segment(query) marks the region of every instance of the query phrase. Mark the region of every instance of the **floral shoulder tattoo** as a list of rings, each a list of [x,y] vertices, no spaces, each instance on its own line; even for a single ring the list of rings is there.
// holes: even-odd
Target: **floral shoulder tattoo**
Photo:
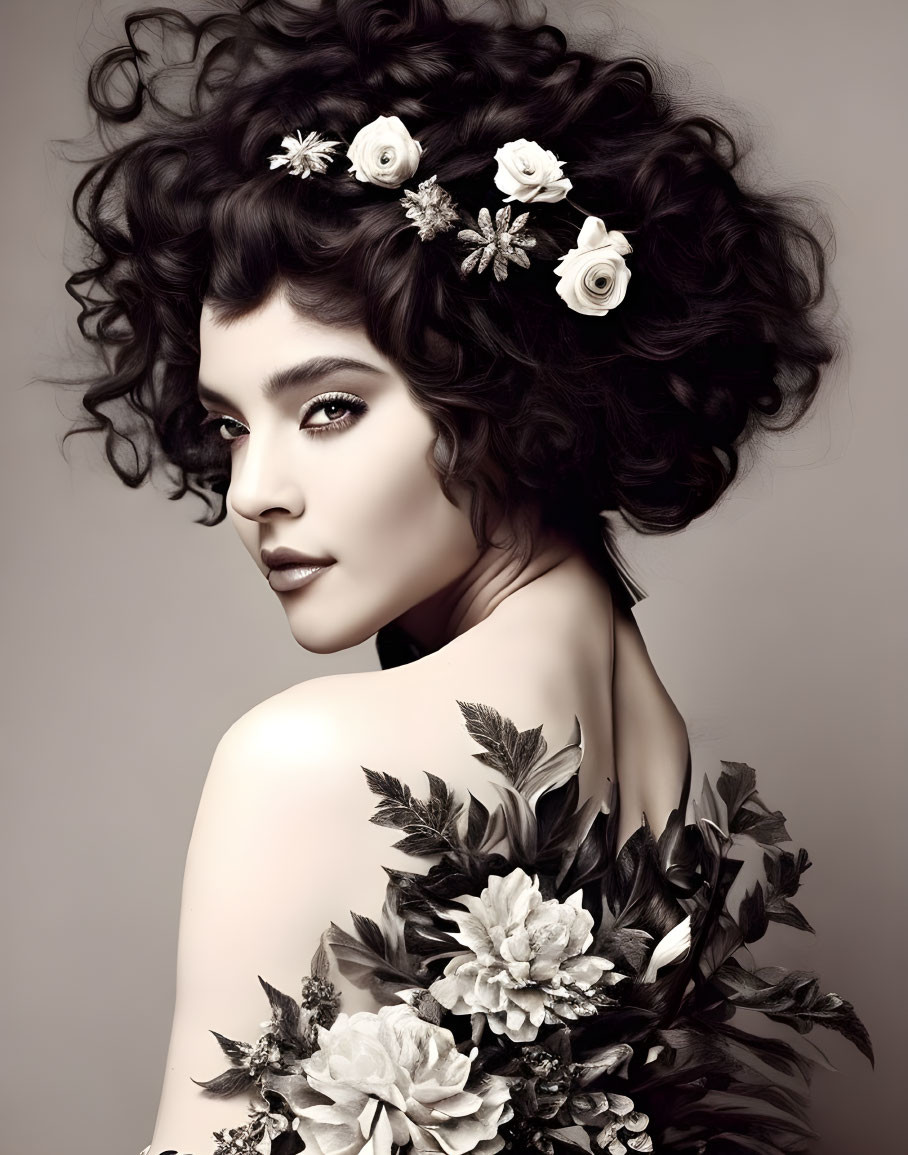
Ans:
[[[617,820],[590,799],[579,805],[580,726],[566,747],[549,755],[540,727],[522,732],[486,704],[458,702],[468,732],[482,750],[472,756],[495,772],[500,802],[491,813],[477,798],[459,799],[440,777],[428,772],[428,797],[418,798],[393,775],[362,767],[377,800],[373,822],[402,832],[395,846],[410,854],[441,856],[428,873],[391,870],[380,922],[355,914],[353,936],[332,923],[325,931],[297,1000],[258,977],[272,1009],[268,1030],[253,1044],[214,1033],[231,1066],[200,1086],[214,1096],[250,1092],[249,1120],[213,1133],[213,1155],[462,1155],[661,1152],[727,1155],[786,1155],[807,1150],[812,1137],[807,1089],[815,1060],[788,1040],[754,1034],[733,1022],[739,1008],[753,1009],[803,1035],[818,1025],[841,1032],[873,1063],[870,1036],[847,999],[822,991],[813,972],[748,966],[749,945],[764,935],[771,921],[812,930],[791,900],[809,863],[806,850],[789,851],[784,815],[767,807],[756,790],[754,769],[744,763],[724,762],[714,786],[706,779],[688,817],[676,808],[658,839],[646,821],[616,854]],[[379,1011],[346,1014],[329,976],[329,951],[343,975],[374,994]],[[762,849],[762,875],[730,909],[728,895],[749,848]]]

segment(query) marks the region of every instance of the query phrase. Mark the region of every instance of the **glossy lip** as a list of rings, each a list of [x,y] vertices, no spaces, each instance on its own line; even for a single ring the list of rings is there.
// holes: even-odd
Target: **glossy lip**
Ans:
[[[275,592],[282,593],[293,591],[307,584],[329,568],[329,565],[312,566],[308,565],[293,565],[273,568],[269,571],[268,578],[269,584]]]
[[[280,547],[274,550],[263,549],[261,553],[261,559],[264,565],[270,570],[290,565],[297,566],[326,566],[333,563],[336,559],[315,557],[286,547]]]

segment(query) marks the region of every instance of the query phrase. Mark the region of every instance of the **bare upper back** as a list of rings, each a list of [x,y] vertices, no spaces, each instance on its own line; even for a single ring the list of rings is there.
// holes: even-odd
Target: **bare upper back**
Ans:
[[[621,790],[619,842],[637,828],[643,808],[657,830],[680,799],[689,759],[685,724],[656,676],[633,620],[614,613],[607,588],[576,570],[563,569],[510,595],[489,616],[437,652],[409,664],[385,670],[312,679],[265,701],[238,720],[219,743],[203,792],[184,871],[174,1020],[153,1148],[189,1150],[208,1141],[213,1128],[225,1126],[225,1104],[202,1093],[190,1080],[211,1077],[224,1067],[214,1029],[234,1039],[254,1039],[264,1011],[256,974],[281,991],[294,991],[331,922],[353,932],[352,911],[379,920],[388,881],[384,868],[428,871],[433,859],[415,859],[394,848],[399,832],[371,822],[377,801],[360,767],[393,774],[423,798],[427,792],[426,770],[441,776],[463,801],[470,791],[490,808],[497,805],[496,774],[472,756],[479,749],[466,730],[457,700],[490,705],[523,729],[541,726],[551,752],[570,740],[576,714],[582,731],[581,795],[606,800],[616,778]],[[353,985],[332,959],[331,973],[346,1012],[378,1009],[372,994]]]
[[[393,669],[315,679],[285,692],[285,708],[293,710],[295,694],[305,698],[307,714],[320,717],[319,764],[334,779],[327,803],[321,802],[321,818],[332,831],[333,861],[325,863],[325,876],[331,879],[332,919],[349,930],[348,910],[377,918],[388,879],[382,867],[403,870],[428,869],[434,859],[418,860],[393,848],[398,833],[370,822],[378,799],[370,792],[362,767],[393,775],[422,797],[428,792],[425,770],[438,775],[466,802],[470,792],[492,810],[500,800],[494,784],[501,777],[472,756],[480,750],[467,731],[458,701],[490,705],[522,730],[541,725],[550,752],[570,742],[576,716],[581,726],[583,750],[579,795],[607,803],[615,779],[620,789],[619,845],[640,825],[643,810],[657,833],[681,798],[688,768],[689,748],[685,724],[654,670],[634,620],[616,613],[606,587],[582,589],[583,605],[578,604],[575,575],[564,574],[568,589],[520,590],[487,619],[435,653]],[[370,997],[341,982],[345,1005],[370,1010]]]

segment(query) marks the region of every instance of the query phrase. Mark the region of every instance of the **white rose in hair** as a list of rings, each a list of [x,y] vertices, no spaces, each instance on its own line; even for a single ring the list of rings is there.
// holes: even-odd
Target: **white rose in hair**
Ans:
[[[587,217],[578,237],[577,245],[561,258],[554,271],[560,279],[556,290],[572,310],[588,315],[605,315],[623,300],[631,273],[623,258],[634,250],[620,231],[608,231],[600,217]]]
[[[347,154],[351,164],[349,171],[355,174],[357,180],[386,187],[395,188],[414,175],[419,163],[423,147],[413,139],[401,120],[396,116],[380,116],[359,130],[350,145]]]
[[[562,164],[551,151],[544,149],[535,142],[522,138],[507,143],[496,152],[495,157],[499,167],[494,180],[496,187],[506,195],[505,201],[519,200],[524,203],[535,201],[552,203],[565,199],[573,183],[562,175]]]

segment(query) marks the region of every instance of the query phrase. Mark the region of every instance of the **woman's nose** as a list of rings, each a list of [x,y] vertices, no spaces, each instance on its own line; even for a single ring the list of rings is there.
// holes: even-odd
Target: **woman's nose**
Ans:
[[[228,502],[237,515],[250,520],[261,520],[275,512],[299,516],[304,510],[303,490],[300,481],[300,472],[292,454],[283,451],[274,439],[256,438],[254,433],[246,434],[246,444],[232,458]]]

